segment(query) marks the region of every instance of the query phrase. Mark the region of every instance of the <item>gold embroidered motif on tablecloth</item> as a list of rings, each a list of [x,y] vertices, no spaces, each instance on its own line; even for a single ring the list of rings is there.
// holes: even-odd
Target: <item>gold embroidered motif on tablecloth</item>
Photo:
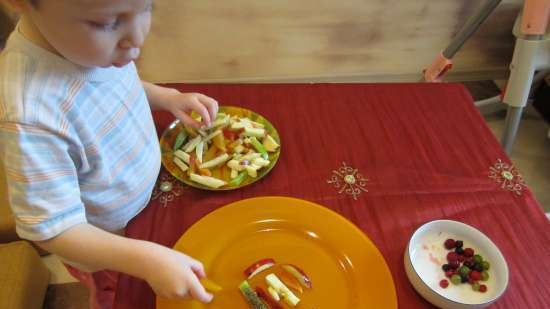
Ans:
[[[489,177],[499,183],[501,188],[514,192],[517,195],[521,195],[524,188],[527,188],[524,180],[517,169],[512,165],[504,162],[500,159],[499,159],[494,165],[490,167]]]
[[[352,195],[353,199],[357,201],[357,197],[363,192],[369,192],[366,188],[366,183],[369,181],[361,175],[356,168],[349,166],[344,162],[342,162],[342,166],[336,170],[333,170],[330,179],[327,180],[327,183],[332,184],[337,189],[339,194],[345,194]]]
[[[151,199],[154,200],[158,200],[161,205],[165,207],[177,197],[181,195],[183,190],[183,187],[179,181],[170,175],[165,172],[161,172],[161,174],[154,187]]]

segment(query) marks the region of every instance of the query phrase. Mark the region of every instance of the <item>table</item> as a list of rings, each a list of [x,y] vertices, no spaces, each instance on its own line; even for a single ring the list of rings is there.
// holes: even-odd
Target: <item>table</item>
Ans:
[[[550,224],[531,192],[516,174],[516,170],[474,106],[468,91],[461,84],[273,84],[235,85],[174,85],[168,85],[184,91],[200,92],[216,98],[222,105],[242,106],[257,112],[269,119],[279,131],[282,143],[282,152],[278,163],[267,177],[244,189],[226,192],[209,192],[178,185],[168,195],[155,193],[148,207],[129,223],[126,232],[128,237],[153,241],[171,247],[188,227],[210,212],[226,204],[246,198],[268,195],[297,197],[323,205],[341,214],[359,227],[377,246],[385,258],[393,275],[400,308],[434,308],[410,286],[403,267],[403,254],[412,232],[425,222],[437,219],[457,220],[478,228],[495,242],[507,260],[510,271],[510,281],[507,293],[491,308],[550,308]],[[122,274],[117,285],[116,309],[145,308],[155,308],[155,295],[145,282]],[[333,172],[344,166],[351,167],[368,180],[357,195],[342,193],[331,183]],[[173,119],[172,115],[162,112],[154,115],[159,135]],[[511,179],[501,177],[501,171],[507,168],[515,176]],[[171,180],[165,171],[159,178]]]

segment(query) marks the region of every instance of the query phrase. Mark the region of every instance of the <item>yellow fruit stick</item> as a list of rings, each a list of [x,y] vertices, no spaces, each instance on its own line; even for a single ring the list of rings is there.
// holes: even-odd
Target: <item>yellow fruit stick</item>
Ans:
[[[223,288],[219,285],[214,282],[213,281],[206,278],[202,278],[204,279],[201,279],[201,283],[208,292],[215,293],[220,292]]]

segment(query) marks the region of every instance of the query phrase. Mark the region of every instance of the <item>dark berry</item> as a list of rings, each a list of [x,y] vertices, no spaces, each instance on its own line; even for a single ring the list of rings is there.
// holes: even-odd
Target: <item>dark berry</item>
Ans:
[[[483,267],[481,263],[474,263],[473,269],[479,272],[483,271]]]
[[[474,268],[472,267],[475,265],[473,261],[472,260],[468,260],[468,259],[464,261],[464,265],[470,268]]]
[[[447,239],[444,243],[444,247],[449,250],[453,249],[455,246],[455,240],[453,239]]]
[[[447,271],[451,269],[451,266],[448,264],[443,264],[442,266],[442,270],[446,272]]]
[[[443,288],[447,288],[449,284],[448,280],[444,279],[440,281],[439,285]]]
[[[464,255],[467,257],[472,257],[474,254],[474,250],[471,248],[468,248],[464,249]]]
[[[461,247],[457,247],[459,246],[456,247],[454,252],[460,255],[463,255],[464,251],[465,250]]]
[[[461,281],[461,283],[465,283],[468,282],[469,278],[470,277],[466,276],[460,275]]]
[[[449,265],[451,269],[456,269],[460,267],[460,262],[458,260],[452,261],[447,264]]]
[[[458,259],[458,254],[456,252],[452,252],[452,251],[447,254],[447,261],[451,262],[459,260]]]
[[[479,292],[485,293],[487,290],[487,286],[483,284],[482,283],[479,287]]]
[[[455,243],[455,247],[460,248],[464,247],[463,246],[463,241],[460,240],[456,240]]]

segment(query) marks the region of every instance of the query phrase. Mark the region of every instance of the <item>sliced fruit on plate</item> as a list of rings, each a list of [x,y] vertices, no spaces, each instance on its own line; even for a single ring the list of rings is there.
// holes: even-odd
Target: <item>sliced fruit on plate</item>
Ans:
[[[187,164],[189,164],[190,159],[190,155],[181,150],[178,150],[174,152],[175,157],[177,157],[181,159],[181,160]]]
[[[266,302],[271,309],[283,309],[283,307],[277,302],[281,298],[275,299],[262,288],[258,286],[255,290],[256,290],[257,295],[265,302]]]
[[[279,301],[280,299],[280,297],[276,290],[274,289],[270,286],[268,286],[267,290],[270,295],[275,301]]]
[[[244,135],[253,137],[257,137],[259,138],[264,136],[265,134],[265,129],[261,128],[244,127]]]
[[[271,258],[265,258],[255,262],[244,270],[244,273],[247,278],[247,279],[251,279],[253,277],[257,274],[275,265],[275,260]]]
[[[218,188],[226,184],[226,182],[216,178],[207,176],[203,176],[192,173],[191,172],[190,177],[191,180],[203,185],[214,188]]]
[[[300,301],[300,299],[285,285],[284,284],[275,274],[271,273],[265,277],[266,283],[271,287],[277,291],[277,293],[281,295],[287,304],[293,307],[297,305]]]
[[[303,288],[301,284],[296,277],[285,271],[279,274],[279,279],[288,287],[292,290],[301,294],[303,293]]]
[[[282,267],[283,269],[295,277],[299,281],[301,285],[307,288],[312,288],[312,283],[308,276],[307,276],[305,272],[298,267],[294,265],[290,264],[283,264]]]
[[[269,307],[262,301],[254,290],[250,287],[249,283],[245,280],[239,285],[239,289],[252,309],[269,309]]]
[[[182,171],[186,171],[188,170],[188,166],[179,158],[178,157],[174,157],[173,161]]]
[[[188,153],[194,150],[196,146],[200,143],[201,139],[201,137],[202,136],[198,135],[196,137],[189,141],[188,142],[187,144],[183,146],[184,152]]]
[[[174,151],[179,150],[179,149],[187,139],[188,138],[188,134],[185,130],[181,130],[183,131],[180,131],[176,138],[173,149]]]
[[[267,135],[265,139],[263,141],[263,145],[268,152],[275,152],[279,146],[279,145],[271,135]]]
[[[224,153],[209,161],[205,162],[200,165],[200,168],[213,168],[219,165],[224,163],[230,158],[228,154],[226,153]]]

